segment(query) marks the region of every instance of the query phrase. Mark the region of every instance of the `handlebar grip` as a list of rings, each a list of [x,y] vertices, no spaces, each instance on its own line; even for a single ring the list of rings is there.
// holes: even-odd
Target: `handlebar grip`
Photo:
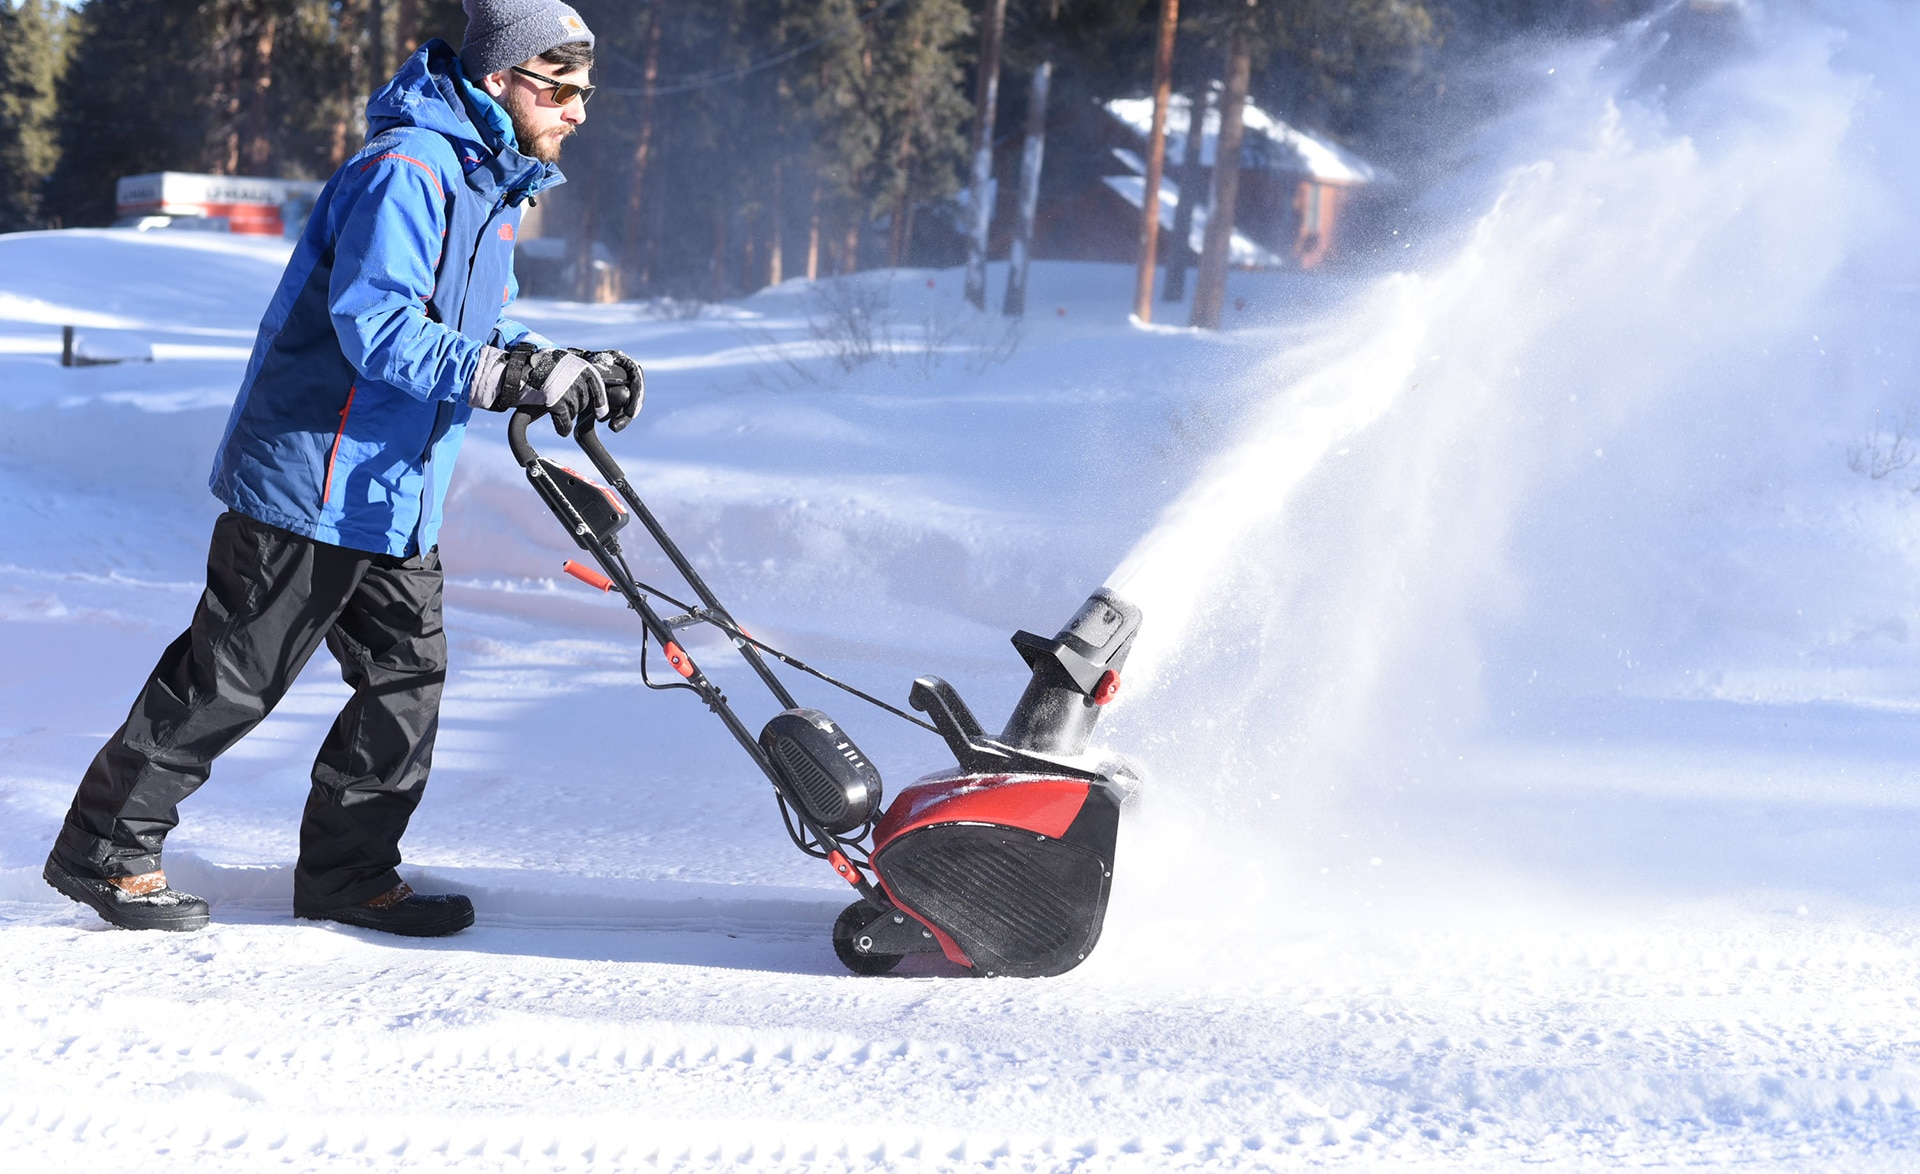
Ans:
[[[523,468],[538,459],[538,454],[527,439],[528,424],[545,413],[543,408],[522,406],[515,409],[510,418],[508,438],[510,449],[517,463]]]

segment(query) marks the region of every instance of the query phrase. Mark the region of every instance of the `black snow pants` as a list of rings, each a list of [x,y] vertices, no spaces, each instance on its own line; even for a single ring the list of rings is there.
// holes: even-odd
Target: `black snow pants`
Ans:
[[[362,903],[398,885],[399,842],[422,795],[430,766],[447,663],[438,550],[405,560],[321,543],[229,511],[215,522],[204,590],[188,630],[166,649],[119,731],[101,749],[84,776],[52,853],[74,875],[110,878],[141,875],[160,869],[163,838],[179,822],[176,805],[206,781],[213,761],[268,716],[324,639],[353,693],[318,751],[302,824],[294,893],[295,911],[322,911]]]

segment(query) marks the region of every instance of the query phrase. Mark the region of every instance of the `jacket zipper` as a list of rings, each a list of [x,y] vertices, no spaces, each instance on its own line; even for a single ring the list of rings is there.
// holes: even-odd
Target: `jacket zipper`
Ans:
[[[466,286],[467,297],[463,300],[458,328],[464,329],[471,301],[473,279],[477,266],[478,254],[485,245],[487,239],[497,228],[501,215],[513,206],[507,198],[503,197],[496,201],[494,208],[483,221],[482,227],[471,248],[467,263],[468,272]],[[493,309],[494,318],[498,318],[500,311],[496,305]]]
[[[346,401],[340,412],[340,423],[330,449],[323,485],[321,504],[323,511],[330,498],[331,488],[335,465],[344,430],[357,388],[356,384],[350,387]]]

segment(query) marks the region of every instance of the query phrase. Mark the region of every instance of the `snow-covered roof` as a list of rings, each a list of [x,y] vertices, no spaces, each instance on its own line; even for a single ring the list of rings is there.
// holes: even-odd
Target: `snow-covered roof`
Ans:
[[[1306,133],[1263,111],[1249,98],[1244,109],[1243,162],[1259,169],[1303,174],[1325,183],[1360,185],[1379,182],[1387,178],[1385,173],[1332,141]],[[1190,102],[1186,95],[1175,94],[1170,99],[1167,117],[1166,163],[1176,167],[1184,157],[1186,137],[1191,119]],[[1106,103],[1104,110],[1144,141],[1150,132],[1153,104],[1151,98],[1115,99]],[[1202,124],[1201,165],[1213,166],[1220,119],[1218,101],[1209,105]]]
[[[1234,268],[1265,269],[1281,268],[1284,263],[1282,258],[1236,229],[1230,238],[1229,263]],[[1142,207],[1145,188],[1144,166],[1135,169],[1137,174],[1104,177],[1103,182],[1135,208]],[[1159,193],[1158,216],[1162,231],[1170,233],[1174,230],[1180,194],[1177,182],[1170,177],[1163,177]],[[1203,204],[1193,210],[1188,246],[1197,255],[1203,248],[1208,211]]]

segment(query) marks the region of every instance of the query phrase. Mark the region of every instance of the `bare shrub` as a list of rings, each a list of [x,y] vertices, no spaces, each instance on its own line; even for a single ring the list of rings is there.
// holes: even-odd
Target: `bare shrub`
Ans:
[[[977,374],[1014,356],[1022,339],[1019,321],[973,311],[963,306],[934,305],[911,328],[903,325],[892,304],[891,283],[867,279],[832,278],[817,282],[808,292],[805,313],[811,347],[782,342],[761,326],[752,327],[750,347],[760,356],[779,359],[786,372],[799,381],[816,386],[825,382],[819,369],[802,360],[823,354],[842,374],[852,374],[875,363],[912,372],[927,380],[950,359],[958,359],[969,374]]]
[[[881,282],[842,280],[819,281],[810,293],[807,314],[809,334],[822,345],[842,371],[851,372],[884,357],[891,363],[894,349],[891,329],[890,290]]]
[[[1890,431],[1876,428],[1869,431],[1858,441],[1847,448],[1847,465],[1850,470],[1874,480],[1881,480],[1912,465],[1920,456],[1920,414],[1910,407],[1894,422]],[[1920,493],[1920,483],[1913,490]]]

